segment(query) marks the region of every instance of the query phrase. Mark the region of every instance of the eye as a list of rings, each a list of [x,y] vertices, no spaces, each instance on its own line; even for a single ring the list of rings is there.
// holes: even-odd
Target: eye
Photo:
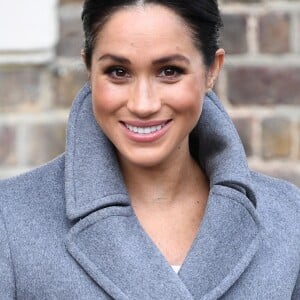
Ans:
[[[109,67],[106,71],[105,69],[105,74],[106,74],[113,79],[120,80],[122,80],[130,77],[130,75],[125,68],[116,66],[117,67]]]
[[[184,73],[183,69],[178,67],[172,66],[168,66],[161,69],[158,76],[164,78],[168,79],[169,80],[174,80],[178,79],[178,77]]]

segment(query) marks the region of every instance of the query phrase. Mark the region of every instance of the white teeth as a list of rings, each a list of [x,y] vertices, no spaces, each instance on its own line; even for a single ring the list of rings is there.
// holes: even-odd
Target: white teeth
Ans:
[[[159,125],[155,126],[145,127],[138,127],[127,124],[125,124],[127,128],[128,129],[133,132],[135,133],[142,134],[148,134],[161,130],[164,126],[164,124]]]

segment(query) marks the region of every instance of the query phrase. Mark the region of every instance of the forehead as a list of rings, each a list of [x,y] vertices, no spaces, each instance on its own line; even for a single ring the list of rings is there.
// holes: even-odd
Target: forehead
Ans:
[[[194,50],[198,52],[194,43],[191,30],[182,17],[177,14],[172,10],[163,6],[155,4],[148,4],[141,6],[130,6],[118,10],[111,15],[101,29],[97,36],[96,51],[107,51],[113,48],[117,48],[121,51],[128,51],[141,50],[146,51],[154,48],[163,50],[164,48],[169,51],[172,49],[175,51]]]

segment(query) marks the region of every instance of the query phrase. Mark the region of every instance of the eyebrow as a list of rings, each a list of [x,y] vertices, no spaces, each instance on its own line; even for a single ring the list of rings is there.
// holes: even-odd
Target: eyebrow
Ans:
[[[175,55],[171,55],[157,59],[152,62],[153,65],[159,65],[173,62],[174,61],[181,61],[187,63],[185,64],[190,64],[190,60],[186,57],[184,55],[178,54],[173,54]],[[105,60],[112,60],[118,63],[122,64],[126,64],[130,65],[131,63],[132,62],[128,59],[124,57],[116,55],[110,54],[105,54],[100,57],[99,57],[98,61]]]
[[[186,57],[180,54],[176,54],[172,55],[160,58],[154,61],[153,60],[153,65],[157,65],[169,63],[175,61],[181,61],[187,63],[185,64],[190,64],[190,60]]]
[[[131,64],[130,60],[124,57],[111,54],[105,54],[100,57],[99,57],[98,61],[105,60],[112,60],[118,62],[116,63],[125,64]]]

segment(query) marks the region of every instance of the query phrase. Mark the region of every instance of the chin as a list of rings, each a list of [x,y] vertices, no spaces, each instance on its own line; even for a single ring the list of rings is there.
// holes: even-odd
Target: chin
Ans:
[[[164,164],[167,160],[167,158],[165,157],[154,155],[153,153],[149,154],[142,153],[141,155],[135,154],[137,155],[120,155],[120,159],[124,161],[128,164],[141,168],[155,168],[160,166]]]

